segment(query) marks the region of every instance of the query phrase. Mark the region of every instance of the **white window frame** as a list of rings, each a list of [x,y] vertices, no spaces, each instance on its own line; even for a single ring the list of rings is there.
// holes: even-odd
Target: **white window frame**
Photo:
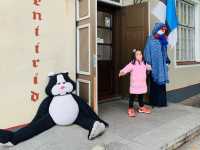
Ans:
[[[200,37],[200,20],[199,22],[200,14],[200,1],[198,0],[184,0],[191,3],[195,5],[195,60],[196,62],[200,62],[200,41],[199,43]],[[200,64],[196,64],[184,65],[178,65],[177,63],[176,48],[175,46],[174,57],[175,55],[174,60],[175,69],[176,68],[191,67],[199,67],[200,65]]]
[[[195,33],[195,60],[198,62],[200,62],[200,41],[199,43],[200,39],[200,3],[199,1],[196,5],[195,3],[195,24],[196,28]]]
[[[121,2],[116,2],[109,0],[99,0],[97,1],[102,2],[114,5],[118,6],[122,6],[122,0],[119,1]]]

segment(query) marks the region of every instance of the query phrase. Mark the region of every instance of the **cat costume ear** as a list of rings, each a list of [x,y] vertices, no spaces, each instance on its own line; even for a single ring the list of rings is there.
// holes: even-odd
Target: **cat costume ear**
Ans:
[[[62,72],[67,76],[70,74],[67,72]]]
[[[54,72],[50,72],[49,74],[48,72],[48,76],[49,78],[55,75],[55,73]]]

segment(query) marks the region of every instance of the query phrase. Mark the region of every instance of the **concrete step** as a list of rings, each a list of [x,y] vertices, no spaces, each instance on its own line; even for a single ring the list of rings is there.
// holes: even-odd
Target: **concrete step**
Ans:
[[[188,132],[189,133],[184,134],[176,140],[172,144],[167,146],[166,149],[167,150],[175,150],[179,148],[183,145],[193,140],[200,135],[200,126],[197,126],[197,127]]]

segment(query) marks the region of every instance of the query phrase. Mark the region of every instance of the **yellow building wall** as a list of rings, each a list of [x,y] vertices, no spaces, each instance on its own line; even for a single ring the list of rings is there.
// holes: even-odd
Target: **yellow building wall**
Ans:
[[[6,128],[27,123],[32,119],[35,114],[39,104],[44,99],[45,95],[44,91],[48,81],[47,76],[49,72],[53,72],[68,71],[73,79],[75,79],[75,41],[76,43],[75,36],[76,31],[75,22],[75,4],[74,0],[62,0],[58,1],[46,0],[42,0],[41,4],[37,7],[33,5],[33,1],[25,0],[15,1],[17,0],[5,0],[0,2],[0,53],[1,51],[0,60],[0,124],[0,128]],[[41,11],[43,20],[37,22],[32,19],[32,12],[35,10]],[[35,102],[31,101],[31,90],[41,93],[39,100]],[[32,67],[32,61],[35,57],[40,59],[38,67],[36,69]],[[40,27],[40,35],[37,39],[34,34],[34,29],[38,24]],[[37,42],[40,42],[40,53],[36,54],[34,51],[34,47]],[[38,73],[38,84],[34,85],[32,81],[35,73]]]

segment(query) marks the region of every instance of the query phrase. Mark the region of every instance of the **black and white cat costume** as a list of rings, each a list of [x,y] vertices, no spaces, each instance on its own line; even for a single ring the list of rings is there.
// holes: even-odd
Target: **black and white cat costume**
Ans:
[[[15,132],[10,131],[0,130],[0,143],[5,144],[9,142],[15,145],[19,143],[29,139],[47,130],[56,125],[67,125],[76,124],[89,131],[88,138],[89,140],[93,139],[104,132],[106,127],[108,127],[107,123],[99,118],[96,114],[88,105],[85,101],[78,96],[72,93],[75,89],[76,85],[74,81],[71,80],[67,73],[61,73],[57,74],[53,74],[49,76],[49,82],[46,88],[46,94],[48,95],[40,105],[37,113],[33,120],[26,126],[22,128]]]

